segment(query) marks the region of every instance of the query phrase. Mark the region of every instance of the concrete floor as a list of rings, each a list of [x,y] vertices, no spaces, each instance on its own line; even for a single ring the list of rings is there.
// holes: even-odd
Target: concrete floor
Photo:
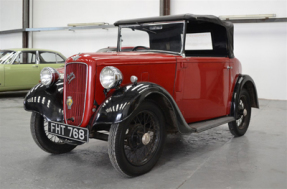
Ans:
[[[17,188],[28,189],[35,188],[39,189],[44,188],[82,188],[120,188],[130,189],[149,188],[181,189],[194,188],[218,188],[222,189],[245,188],[287,188],[287,101],[260,100],[260,109],[253,109],[250,128],[244,137],[235,138],[231,135],[226,124],[203,133],[184,136],[179,134],[168,136],[164,151],[159,161],[152,171],[142,176],[134,178],[126,178],[121,176],[115,171],[110,162],[107,151],[107,142],[92,140],[87,144],[78,147],[70,153],[61,155],[50,155],[41,150],[34,142],[31,136],[29,128],[30,112],[24,111],[22,103],[25,94],[14,93],[12,94],[0,94],[0,185],[0,189]]]

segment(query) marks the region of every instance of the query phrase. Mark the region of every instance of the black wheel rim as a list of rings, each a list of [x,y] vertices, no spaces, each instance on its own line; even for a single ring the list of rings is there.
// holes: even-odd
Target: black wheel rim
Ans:
[[[125,155],[127,159],[132,165],[139,166],[146,164],[155,154],[158,148],[160,140],[160,129],[159,122],[153,113],[148,111],[143,111],[138,113],[130,123],[125,131],[124,144],[124,149]]]
[[[240,100],[239,101],[237,116],[236,124],[239,129],[244,129],[246,125],[246,120],[249,113],[248,111],[247,104],[248,106],[247,101],[247,100],[245,96],[241,96]]]
[[[50,141],[57,144],[64,144],[64,141],[63,140],[59,138],[55,135],[48,133],[48,123],[44,118],[43,122],[44,130],[45,134]]]

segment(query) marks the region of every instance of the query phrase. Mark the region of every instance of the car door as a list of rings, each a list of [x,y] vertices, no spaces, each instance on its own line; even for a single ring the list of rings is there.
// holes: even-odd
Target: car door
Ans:
[[[224,116],[226,115],[226,108],[228,105],[229,83],[229,72],[227,68],[229,64],[229,58],[210,58],[198,57],[196,58],[186,58],[182,61],[181,65],[183,65],[183,74],[184,81],[182,89],[182,109],[184,113],[184,116],[189,123]]]
[[[192,33],[186,35],[185,52],[187,57],[177,57],[177,76],[175,86],[175,95],[181,111],[188,123],[211,119],[227,115],[229,87],[229,58],[216,56],[217,55],[212,42],[211,33]]]
[[[48,67],[57,68],[64,67],[65,59],[65,58],[54,52],[44,51],[38,51],[39,59],[39,73],[44,67]]]
[[[12,64],[5,64],[4,70],[5,80],[5,88],[7,88],[7,90],[14,90],[29,89],[39,82],[39,69],[38,65],[36,61],[36,51],[23,51],[18,54],[16,58]]]

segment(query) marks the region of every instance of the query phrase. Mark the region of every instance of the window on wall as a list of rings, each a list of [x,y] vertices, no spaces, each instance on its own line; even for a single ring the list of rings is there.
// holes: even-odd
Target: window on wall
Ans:
[[[55,53],[47,52],[41,52],[39,53],[40,63],[64,63],[65,61],[62,57]]]
[[[36,52],[21,52],[16,59],[14,63],[15,64],[35,64],[36,62]]]

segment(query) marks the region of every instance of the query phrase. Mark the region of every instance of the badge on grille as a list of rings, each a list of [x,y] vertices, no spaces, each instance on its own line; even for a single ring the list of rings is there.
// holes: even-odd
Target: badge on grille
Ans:
[[[67,78],[69,85],[70,83],[74,78],[75,80],[75,76],[73,72],[71,72],[71,73],[67,75]]]
[[[66,103],[68,107],[68,109],[71,109],[72,104],[73,106],[73,101],[71,96],[68,96],[68,98],[66,102]]]

